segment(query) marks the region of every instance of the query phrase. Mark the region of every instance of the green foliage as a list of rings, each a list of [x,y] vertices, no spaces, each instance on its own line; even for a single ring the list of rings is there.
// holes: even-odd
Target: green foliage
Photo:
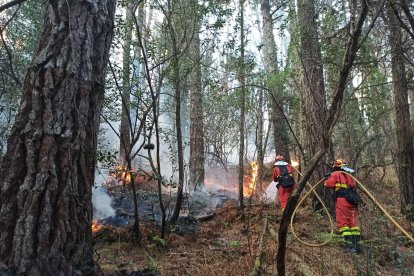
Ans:
[[[148,265],[149,269],[150,269],[154,271],[158,271],[159,265],[156,259],[155,259],[150,256],[148,256]]]
[[[154,241],[156,245],[156,246],[165,247],[167,244],[166,240],[165,240],[161,238],[157,235],[153,236],[152,237],[152,241]]]
[[[229,247],[235,247],[236,248],[241,246],[241,242],[239,241],[230,241],[229,243]]]
[[[230,224],[228,222],[224,221],[223,224],[223,226],[224,230],[230,229],[229,228]]]
[[[317,233],[315,236],[317,242],[324,242],[328,240],[331,242],[329,243],[339,244],[337,243],[341,244],[344,243],[344,238],[340,235],[323,232],[324,233]]]
[[[11,127],[14,121],[14,118],[17,112],[20,101],[23,80],[30,62],[35,51],[42,27],[43,12],[42,10],[43,4],[38,1],[27,1],[20,5],[16,13],[16,8],[12,8],[7,10],[1,14],[0,27],[4,40],[4,44],[0,39],[0,155],[4,152],[7,138],[10,134]],[[5,22],[9,22],[7,26]]]
[[[109,167],[114,167],[117,163],[117,158],[118,152],[114,150],[104,149],[102,149],[98,148],[97,155],[97,162],[98,162],[103,165]]]

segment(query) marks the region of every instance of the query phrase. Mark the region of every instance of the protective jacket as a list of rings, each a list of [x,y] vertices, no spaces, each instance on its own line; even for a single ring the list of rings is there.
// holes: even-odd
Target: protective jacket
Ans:
[[[281,207],[283,211],[285,207],[288,199],[295,187],[295,184],[291,187],[283,187],[280,183],[277,185],[278,189],[278,196]],[[275,167],[273,170],[273,176],[272,174],[273,181],[278,182],[279,178],[282,174],[281,170],[279,166],[286,166],[287,172],[292,175],[293,175],[293,169],[291,165],[286,162],[283,161],[279,161],[275,163]]]
[[[356,184],[354,179],[348,175],[339,170],[339,171],[333,171],[325,182],[325,186],[328,188],[331,188],[335,190],[336,203],[336,225],[339,231],[346,241],[350,241],[356,245],[360,240],[360,229],[358,226],[358,207],[350,202],[345,198],[345,194],[348,188],[356,188]]]

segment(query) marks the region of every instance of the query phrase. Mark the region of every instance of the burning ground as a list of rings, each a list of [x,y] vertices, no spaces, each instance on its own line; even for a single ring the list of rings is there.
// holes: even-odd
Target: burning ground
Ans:
[[[237,202],[229,195],[222,191],[215,194],[208,194],[214,204],[208,204],[203,200],[195,200],[188,204],[183,216],[164,240],[160,238],[156,212],[150,207],[155,198],[148,186],[140,188],[140,221],[141,241],[136,244],[131,240],[130,225],[119,227],[113,226],[109,223],[100,227],[94,234],[96,252],[95,256],[105,275],[250,275],[258,261],[257,257],[261,256],[261,275],[276,275],[275,258],[278,244],[277,235],[281,214],[274,204],[246,198],[247,205],[242,216],[237,207]],[[290,233],[288,237],[286,260],[287,275],[414,275],[414,254],[413,245],[408,243],[371,203],[367,202],[361,209],[361,226],[364,238],[363,255],[351,255],[342,253],[340,238],[333,239],[328,245],[321,247],[306,247]],[[310,201],[300,208],[294,221],[295,231],[300,238],[312,243],[325,241],[330,227],[324,214],[314,213]],[[124,216],[130,215],[128,193],[128,188],[121,186],[112,191],[115,204],[120,206]],[[372,190],[396,218],[399,212],[395,203],[399,200],[374,189],[379,186],[373,183]],[[409,230],[409,225],[400,219],[403,226]]]

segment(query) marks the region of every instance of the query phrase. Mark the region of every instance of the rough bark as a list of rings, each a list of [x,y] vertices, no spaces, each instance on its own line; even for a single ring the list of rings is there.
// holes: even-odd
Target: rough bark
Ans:
[[[326,117],[325,95],[323,77],[323,71],[322,62],[318,38],[318,31],[316,21],[316,15],[315,11],[314,0],[298,0],[298,17],[300,37],[300,58],[302,66],[301,78],[301,92],[303,107],[303,127],[305,131],[304,136],[304,146],[306,155],[310,157],[316,153],[320,137],[324,135],[324,124]],[[307,161],[305,155],[305,163]]]
[[[194,34],[190,42],[189,48],[190,62],[192,70],[190,77],[190,146],[189,169],[189,179],[190,183],[194,188],[194,190],[199,190],[203,189],[204,185],[205,170],[204,169],[205,158],[204,149],[204,130],[203,115],[202,94],[201,71],[200,40],[199,34],[200,30],[200,25],[197,8],[197,1],[193,0],[189,2],[194,15]]]
[[[392,90],[394,98],[394,102],[397,145],[397,170],[401,199],[401,207],[402,213],[406,215],[410,221],[414,221],[414,157],[413,134],[410,118],[410,114],[408,98],[408,89],[404,59],[404,50],[402,29],[399,24],[396,13],[400,16],[401,11],[397,5],[391,7],[392,3],[388,5],[389,29],[389,38],[391,50],[392,76]]]
[[[100,110],[104,93],[105,72],[112,35],[115,5],[114,0],[103,0],[98,2],[72,1],[70,5],[64,0],[48,1],[46,8],[43,32],[37,49],[25,79],[21,104],[8,144],[8,148],[0,169],[0,245],[0,260],[18,275],[91,275],[96,273],[93,258],[91,224],[92,217],[91,190],[94,180],[95,157]]]
[[[310,157],[314,156],[318,149],[320,141],[320,137],[324,136],[326,129],[324,124],[326,119],[326,111],[325,94],[322,61],[318,38],[318,30],[316,21],[315,4],[315,0],[298,0],[298,16],[300,39],[299,57],[302,65],[301,80],[302,119],[302,127],[304,131],[303,141],[305,150],[304,163],[305,167]],[[316,190],[326,202],[329,209],[333,212],[333,200],[330,193],[325,193],[324,188],[321,186]],[[324,175],[324,168],[322,164],[319,163],[310,182],[316,182]],[[315,210],[320,209],[320,203],[314,197],[315,206]]]
[[[274,97],[270,97],[271,107],[271,121],[273,132],[273,138],[276,154],[279,154],[283,155],[286,161],[290,163],[289,139],[288,130],[283,113],[284,100],[282,95],[280,87],[277,87],[277,83],[273,80],[271,83],[271,92]],[[274,77],[278,74],[277,59],[277,50],[273,32],[273,24],[269,1],[270,0],[261,0],[261,12],[263,20],[263,48],[264,64],[266,71],[270,78]],[[276,105],[278,103],[281,108]]]

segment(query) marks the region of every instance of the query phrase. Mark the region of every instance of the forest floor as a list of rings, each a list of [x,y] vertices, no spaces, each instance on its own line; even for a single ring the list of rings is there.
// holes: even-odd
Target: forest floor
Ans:
[[[95,257],[105,275],[250,275],[257,263],[261,238],[263,242],[261,268],[261,275],[276,275],[276,256],[278,244],[277,234],[281,217],[280,209],[273,204],[254,202],[244,209],[244,217],[238,209],[236,200],[228,200],[213,211],[213,217],[205,221],[199,221],[190,217],[181,221],[181,226],[187,223],[187,231],[171,231],[164,239],[160,239],[159,226],[152,222],[144,221],[140,224],[140,243],[134,243],[130,237],[130,228],[126,227],[117,228],[110,226],[104,226],[94,235],[95,247]],[[360,209],[360,221],[363,237],[363,252],[359,255],[344,253],[339,235],[323,247],[309,247],[299,242],[290,230],[288,236],[286,255],[286,275],[414,275],[414,246],[408,242],[391,223],[386,220],[377,207],[368,202]],[[313,212],[309,201],[299,211],[294,220],[295,234],[308,243],[322,243],[329,235],[329,224],[326,216]],[[397,187],[388,186],[386,194],[377,186],[372,186],[372,191],[404,228],[410,230],[410,225],[399,215]],[[264,232],[265,221],[267,221],[267,226]]]

